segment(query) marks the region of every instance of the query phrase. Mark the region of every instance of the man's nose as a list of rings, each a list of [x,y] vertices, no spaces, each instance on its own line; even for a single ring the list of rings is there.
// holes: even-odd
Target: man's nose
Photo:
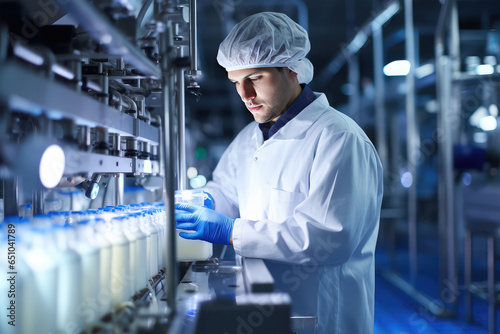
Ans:
[[[244,83],[240,86],[240,90],[239,93],[244,103],[254,99],[256,97],[256,93],[254,88],[253,87],[250,83]]]

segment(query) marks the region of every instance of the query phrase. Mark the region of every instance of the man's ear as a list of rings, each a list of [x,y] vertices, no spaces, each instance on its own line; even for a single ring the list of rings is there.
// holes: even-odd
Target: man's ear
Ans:
[[[293,79],[294,78],[296,78],[298,74],[290,69],[288,67],[287,70],[288,68],[288,73],[289,77]]]

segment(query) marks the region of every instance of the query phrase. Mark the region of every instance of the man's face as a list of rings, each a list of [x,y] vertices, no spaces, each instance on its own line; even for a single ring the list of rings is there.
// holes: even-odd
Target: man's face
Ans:
[[[273,67],[271,68],[258,68],[237,70],[228,72],[228,77],[235,85],[237,91],[248,109],[254,117],[255,121],[259,123],[274,122],[289,108],[297,96],[297,91],[298,83],[296,77],[298,75],[287,68],[278,69]]]

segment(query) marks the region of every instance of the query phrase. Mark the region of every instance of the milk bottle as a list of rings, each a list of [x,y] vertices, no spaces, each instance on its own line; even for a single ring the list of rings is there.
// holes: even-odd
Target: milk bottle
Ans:
[[[64,226],[58,225],[54,225],[54,231],[55,243],[59,257],[58,283],[57,300],[57,322],[58,330],[62,333],[81,332],[84,327],[83,315],[79,312],[79,308],[83,300],[82,295],[83,288],[82,275],[82,264],[81,257],[73,247],[77,242],[75,232],[75,228],[68,225]]]

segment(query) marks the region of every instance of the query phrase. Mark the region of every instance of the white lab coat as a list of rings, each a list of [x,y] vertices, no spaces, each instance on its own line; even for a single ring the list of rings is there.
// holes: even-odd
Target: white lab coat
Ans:
[[[233,246],[238,255],[264,259],[275,280],[277,290],[288,292],[292,297],[294,315],[317,316],[319,325],[315,333],[329,333],[364,334],[373,332],[374,316],[374,254],[377,238],[383,187],[383,172],[377,153],[369,139],[353,120],[330,107],[325,95],[315,93],[318,98],[266,142],[256,122],[249,124],[233,141],[223,155],[213,174],[213,181],[208,183],[206,188],[214,197],[216,210],[236,219],[233,232]]]

